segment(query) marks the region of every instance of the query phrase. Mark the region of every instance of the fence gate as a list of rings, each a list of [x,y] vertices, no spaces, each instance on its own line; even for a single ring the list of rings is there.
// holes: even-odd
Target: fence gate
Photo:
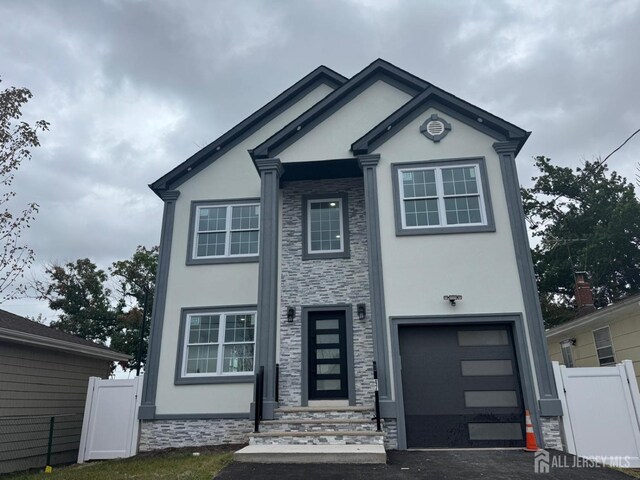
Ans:
[[[553,361],[553,366],[558,393],[564,410],[562,425],[568,453],[583,457],[599,457],[598,461],[616,466],[621,456],[631,468],[640,468],[640,396],[632,362],[627,360],[612,367],[567,368]]]
[[[78,464],[88,460],[123,458],[130,457],[136,454],[139,422],[137,418],[137,413],[141,398],[142,381],[143,377],[139,376],[133,379],[125,380],[117,380],[113,379],[105,380],[95,377],[90,377],[89,382],[78,459]]]

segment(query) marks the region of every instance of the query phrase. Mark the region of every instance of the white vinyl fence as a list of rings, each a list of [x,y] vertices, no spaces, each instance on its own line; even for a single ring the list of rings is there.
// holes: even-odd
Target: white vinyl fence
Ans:
[[[553,368],[558,392],[564,411],[562,426],[567,452],[581,457],[596,458],[603,463],[618,466],[640,468],[640,396],[632,362],[627,359],[619,364],[609,367],[567,368],[553,361]]]
[[[130,457],[136,454],[137,449],[139,422],[137,414],[141,399],[142,380],[143,376],[128,380],[105,380],[95,377],[90,377],[89,382],[78,459],[78,464],[90,460],[120,458]]]

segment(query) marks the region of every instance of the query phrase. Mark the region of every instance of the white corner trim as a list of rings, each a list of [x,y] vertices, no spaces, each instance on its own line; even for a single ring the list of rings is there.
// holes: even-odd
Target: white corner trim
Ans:
[[[98,347],[94,347],[42,336],[13,330],[5,328],[0,328],[0,339],[43,347],[82,355],[116,361],[122,361],[132,358],[128,355],[113,351],[107,351]]]

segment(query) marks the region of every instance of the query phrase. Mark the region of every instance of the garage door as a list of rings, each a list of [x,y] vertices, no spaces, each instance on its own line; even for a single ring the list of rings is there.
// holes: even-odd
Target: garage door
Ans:
[[[468,326],[401,326],[399,332],[407,446],[411,448],[433,448],[440,447],[453,448],[513,447],[524,446],[524,411],[511,329],[504,325]]]

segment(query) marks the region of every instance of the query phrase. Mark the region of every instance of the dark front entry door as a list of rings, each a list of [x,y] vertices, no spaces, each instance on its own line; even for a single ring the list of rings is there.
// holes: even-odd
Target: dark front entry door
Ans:
[[[310,312],[308,316],[308,356],[309,379],[308,396],[310,400],[319,399],[348,399],[347,364],[346,333],[346,319],[344,311],[333,311],[331,312]]]
[[[401,326],[399,332],[406,433],[408,448],[451,447],[515,447],[524,445],[524,412],[517,365],[510,326],[502,325],[461,326]]]

